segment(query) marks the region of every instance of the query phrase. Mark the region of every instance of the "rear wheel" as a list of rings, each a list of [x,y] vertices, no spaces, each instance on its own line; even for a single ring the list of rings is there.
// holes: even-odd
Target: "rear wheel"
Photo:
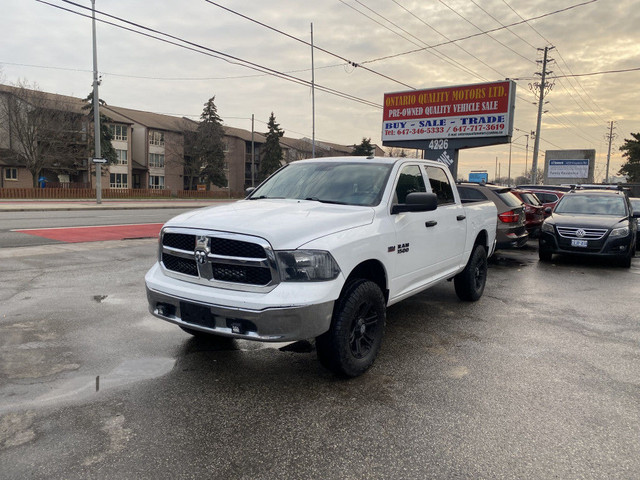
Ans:
[[[359,279],[349,282],[335,305],[330,330],[316,339],[316,348],[318,357],[322,365],[335,373],[349,377],[355,377],[364,373],[373,363],[381,346],[386,316],[386,304],[385,299],[378,285],[370,280]]]
[[[470,301],[477,301],[482,295],[485,287],[488,267],[487,262],[487,256],[485,248],[481,245],[476,245],[470,256],[468,262],[463,271],[454,277],[454,284],[456,293],[461,300]]]

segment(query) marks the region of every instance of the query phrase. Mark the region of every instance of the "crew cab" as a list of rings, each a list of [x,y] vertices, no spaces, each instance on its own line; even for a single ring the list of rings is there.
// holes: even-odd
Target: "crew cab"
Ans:
[[[359,376],[371,366],[381,346],[387,307],[446,279],[453,279],[456,293],[462,300],[475,301],[482,296],[487,276],[487,259],[495,248],[497,213],[494,204],[487,201],[463,206],[449,170],[441,163],[404,158],[344,157],[295,161],[281,168],[249,194],[243,201],[186,212],[165,223],[159,235],[158,260],[145,276],[149,310],[154,316],[176,324],[193,335],[215,335],[268,342],[283,342],[315,338],[318,358],[328,369],[345,376]]]

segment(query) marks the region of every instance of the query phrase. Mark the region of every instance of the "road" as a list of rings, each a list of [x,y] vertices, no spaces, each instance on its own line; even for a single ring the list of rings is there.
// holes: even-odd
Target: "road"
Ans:
[[[152,224],[163,223],[169,219],[193,208],[172,208],[168,209],[108,210],[46,211],[30,211],[0,212],[0,248],[26,246],[33,246],[59,243],[61,242],[14,231],[24,229],[108,225]]]
[[[512,478],[516,479],[637,478],[640,467],[640,330],[636,305],[640,294],[640,257],[627,269],[567,258],[539,264],[535,247],[499,254],[491,263],[485,296],[477,303],[459,302],[449,282],[390,307],[382,350],[373,368],[363,376],[349,381],[336,378],[318,364],[312,342],[269,345],[238,341],[199,341],[148,314],[142,277],[156,259],[156,240],[137,240],[0,248],[0,479],[107,479],[208,478],[235,479]]]

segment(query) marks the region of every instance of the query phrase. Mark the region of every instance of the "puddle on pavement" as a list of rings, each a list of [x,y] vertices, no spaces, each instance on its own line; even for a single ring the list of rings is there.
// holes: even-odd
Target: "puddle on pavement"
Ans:
[[[522,261],[522,259],[514,258],[507,256],[498,254],[494,254],[489,260],[489,265],[493,266],[510,267],[523,267],[528,266],[532,264],[532,262],[526,261]]]
[[[86,399],[93,395],[129,384],[160,377],[170,372],[174,367],[176,360],[172,358],[158,357],[143,358],[128,360],[123,362],[110,372],[96,376],[85,375],[73,378],[64,382],[58,386],[53,386],[49,392],[32,400],[19,400],[10,405],[0,406],[0,412],[18,409],[32,408],[49,405],[64,401],[76,401]]]

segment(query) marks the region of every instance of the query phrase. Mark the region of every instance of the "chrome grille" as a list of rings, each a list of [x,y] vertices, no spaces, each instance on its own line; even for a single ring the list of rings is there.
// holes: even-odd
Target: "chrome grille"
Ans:
[[[572,239],[599,240],[605,236],[608,230],[606,229],[587,228],[573,227],[562,227],[558,226],[557,228],[559,235],[565,238]],[[580,230],[583,234],[577,234]]]
[[[167,227],[163,230],[161,238],[161,263],[167,275],[185,279],[185,276],[192,277],[189,281],[223,288],[250,291],[267,291],[275,287],[280,281],[272,248],[267,241],[258,237],[205,230],[187,229]]]

